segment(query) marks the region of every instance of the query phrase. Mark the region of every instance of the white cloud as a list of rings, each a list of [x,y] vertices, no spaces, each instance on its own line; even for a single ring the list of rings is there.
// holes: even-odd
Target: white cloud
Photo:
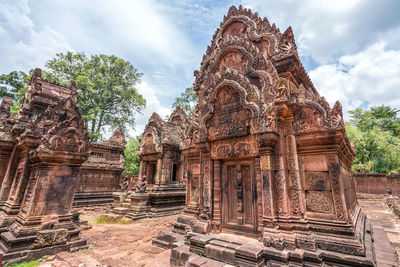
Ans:
[[[17,1],[12,4],[0,3],[0,59],[0,72],[8,72],[14,70],[22,70],[27,71],[32,68],[43,66],[45,61],[60,51],[73,50],[63,36],[47,25],[40,31],[36,31],[33,21],[29,17],[31,11],[26,1]]]
[[[159,100],[157,93],[146,81],[142,81],[142,83],[137,86],[138,91],[146,100],[146,107],[141,116],[138,116],[135,129],[132,130],[128,133],[132,136],[141,135],[149,119],[154,112],[158,113],[163,119],[167,116],[171,114],[171,109]]]
[[[177,27],[172,21],[170,17],[160,10],[159,5],[153,1],[125,0],[114,1],[104,0],[91,1],[71,0],[50,1],[46,0],[39,0],[29,3],[36,12],[31,15],[38,26],[50,25],[65,36],[73,45],[76,50],[86,51],[90,53],[112,53],[124,57],[132,58],[141,64],[153,64],[173,68],[185,63],[192,54],[190,41]]]
[[[385,49],[385,42],[379,42],[357,53],[341,56],[337,63],[322,65],[313,70],[309,74],[317,89],[321,95],[326,97],[329,102],[332,106],[337,99],[343,104],[344,113],[346,117],[349,110],[362,106],[367,107],[375,106],[385,104],[396,108],[400,108],[400,50],[393,50]]]
[[[301,56],[312,56],[315,61],[325,64],[334,62],[341,54],[355,53],[373,44],[378,40],[390,40],[391,45],[398,49],[400,48],[399,37],[393,33],[400,33],[400,16],[397,15],[400,8],[400,1],[394,0],[375,1],[369,0],[365,0],[349,1],[345,0],[335,1],[328,0],[316,1],[293,1],[289,0],[279,1],[249,0],[244,0],[246,6],[250,7],[264,17],[267,17],[270,23],[274,23],[284,31],[288,26],[292,26],[294,31],[298,48]]]

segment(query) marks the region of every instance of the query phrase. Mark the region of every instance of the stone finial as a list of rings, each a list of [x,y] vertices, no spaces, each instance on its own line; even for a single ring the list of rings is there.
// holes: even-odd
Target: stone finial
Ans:
[[[42,77],[42,70],[40,68],[36,68],[33,73],[32,76],[31,81],[36,81],[37,79],[41,79]]]
[[[12,103],[12,98],[8,96],[3,96],[2,101],[0,105],[0,117],[4,118],[8,118],[10,115],[10,111]]]
[[[0,105],[0,107],[2,110],[6,110],[10,111],[11,106],[13,99],[11,97],[7,96],[3,96],[2,101]]]
[[[125,146],[126,143],[124,131],[122,126],[121,125],[117,127],[113,134],[110,138],[109,141],[113,142],[114,143],[119,143]]]

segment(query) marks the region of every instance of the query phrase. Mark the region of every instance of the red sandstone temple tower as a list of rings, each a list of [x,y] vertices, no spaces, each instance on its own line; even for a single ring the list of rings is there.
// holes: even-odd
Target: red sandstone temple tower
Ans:
[[[357,203],[351,169],[354,151],[346,135],[341,104],[337,101],[332,109],[324,98],[319,95],[301,63],[297,52],[293,33],[290,27],[283,33],[274,25],[247,9],[232,7],[215,33],[195,77],[194,88],[199,98],[196,113],[186,133],[186,140],[181,152],[185,155],[185,169],[187,180],[186,208],[175,224],[173,231],[162,231],[154,243],[173,248],[171,256],[171,266],[182,266],[189,263],[193,266],[222,266],[222,262],[238,266],[372,266],[383,260],[375,255],[374,230]]]
[[[86,241],[79,238],[79,227],[74,223],[71,212],[72,204],[81,164],[88,158],[89,137],[76,104],[77,91],[74,82],[68,88],[41,80],[41,69],[36,69],[33,74],[18,116],[1,116],[2,132],[2,142],[6,141],[14,145],[5,168],[0,194],[1,207],[0,218],[0,249],[6,262],[22,261],[54,253],[61,250],[72,250],[86,247]]]

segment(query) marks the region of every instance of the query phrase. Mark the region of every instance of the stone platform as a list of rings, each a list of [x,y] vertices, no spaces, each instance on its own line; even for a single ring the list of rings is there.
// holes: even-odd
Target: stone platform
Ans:
[[[299,249],[291,250],[285,249],[279,250],[275,248],[265,246],[264,244],[255,238],[251,238],[235,234],[223,233],[216,233],[204,234],[199,232],[204,232],[204,227],[199,227],[200,222],[194,218],[184,215],[179,217],[172,231],[162,231],[157,238],[153,240],[153,244],[166,248],[172,248],[170,262],[171,266],[244,266],[248,267],[273,266],[384,266],[398,266],[397,258],[397,254],[393,246],[389,241],[385,232],[380,226],[372,226],[368,218],[365,223],[365,247],[366,253],[365,257],[352,255],[319,249],[315,251]]]
[[[108,205],[112,204],[114,199],[113,196],[114,191],[109,191],[105,192],[76,192],[74,198],[73,203],[73,207],[75,208],[91,206]]]
[[[165,185],[156,186],[146,192],[141,193],[137,192],[121,193],[122,192],[114,193],[113,213],[123,215],[134,220],[145,218],[152,218],[173,215],[181,212],[185,205],[185,189],[184,184],[171,184]]]

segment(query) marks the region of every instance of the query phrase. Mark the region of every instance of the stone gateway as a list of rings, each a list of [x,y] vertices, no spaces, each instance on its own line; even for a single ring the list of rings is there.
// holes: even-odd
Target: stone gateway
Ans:
[[[387,263],[385,257],[376,253],[378,247],[382,246],[381,237],[374,236],[375,229],[361,210],[357,202],[351,167],[355,153],[346,135],[341,105],[338,101],[331,109],[324,97],[320,97],[300,61],[291,27],[282,33],[277,27],[248,9],[231,7],[220,26],[216,31],[201,63],[200,70],[195,71],[194,89],[199,98],[195,113],[185,134],[185,142],[180,146],[184,157],[184,169],[186,180],[186,208],[175,224],[173,230],[162,231],[153,243],[166,247],[173,247],[171,255],[171,266],[201,266],[223,266],[222,263],[239,266],[374,266],[378,263]],[[394,253],[390,243],[386,242],[387,250]]]

